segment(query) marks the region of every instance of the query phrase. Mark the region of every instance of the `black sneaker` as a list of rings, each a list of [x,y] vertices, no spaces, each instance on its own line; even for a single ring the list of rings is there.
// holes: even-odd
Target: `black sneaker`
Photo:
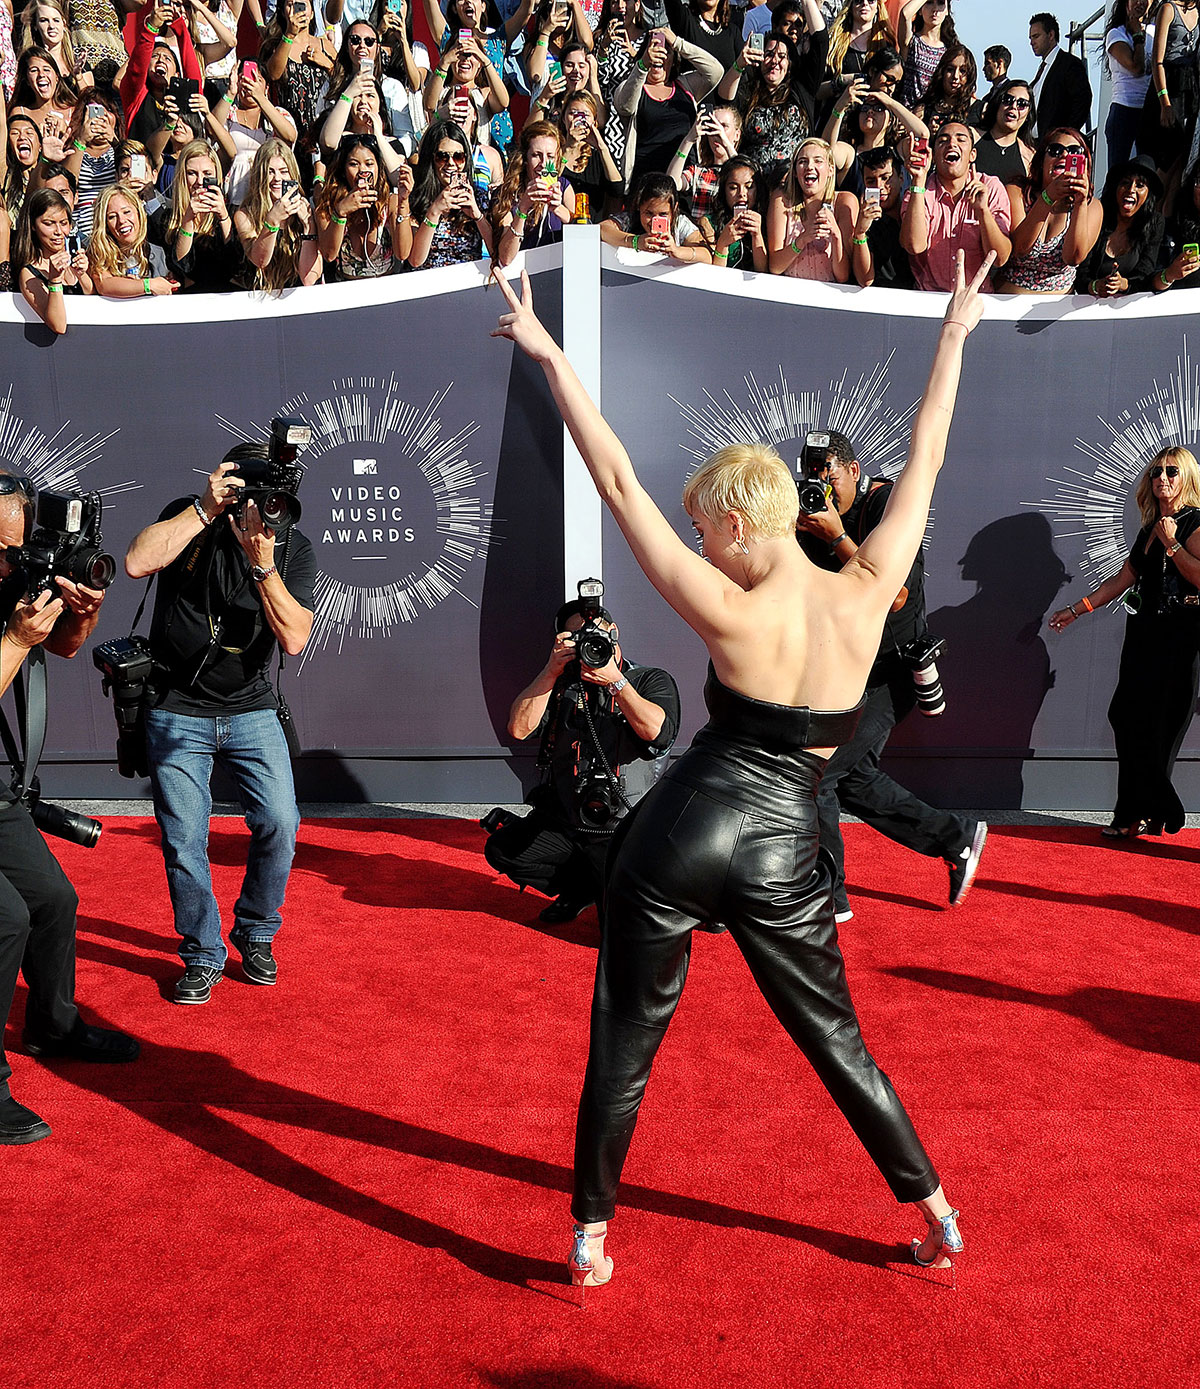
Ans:
[[[964,846],[956,860],[948,860],[950,885],[949,902],[951,906],[960,905],[965,898],[975,878],[987,837],[988,827],[986,821],[978,821],[970,843]]]
[[[70,1033],[62,1037],[40,1036],[28,1030],[23,1031],[22,1040],[24,1049],[28,1055],[49,1059],[63,1059],[110,1063],[123,1063],[135,1060],[140,1052],[140,1042],[119,1031],[89,1025],[79,1019]]]
[[[35,1142],[52,1134],[50,1126],[32,1111],[10,1097],[0,1101],[0,1145],[21,1145]]]
[[[174,1001],[179,1004],[203,1004],[208,1002],[214,985],[222,979],[224,971],[220,968],[196,964],[187,965],[185,973],[176,983],[174,991]]]
[[[234,944],[241,954],[244,974],[248,981],[257,985],[274,985],[277,981],[277,962],[273,956],[271,941],[250,941],[242,942],[235,940]]]

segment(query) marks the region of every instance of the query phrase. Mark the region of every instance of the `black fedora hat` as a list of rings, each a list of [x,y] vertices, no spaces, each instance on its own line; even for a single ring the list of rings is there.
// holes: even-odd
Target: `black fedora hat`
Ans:
[[[1145,181],[1148,188],[1160,201],[1164,194],[1164,187],[1154,162],[1149,155],[1140,155],[1126,160],[1110,169],[1106,177],[1105,190],[1114,190],[1121,179],[1131,174],[1140,175]]]

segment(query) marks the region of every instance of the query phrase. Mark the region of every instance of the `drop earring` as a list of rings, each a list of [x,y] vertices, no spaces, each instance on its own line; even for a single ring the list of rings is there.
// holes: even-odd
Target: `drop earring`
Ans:
[[[738,539],[737,543],[738,547],[742,554],[747,555],[749,554],[748,548],[743,540]]]

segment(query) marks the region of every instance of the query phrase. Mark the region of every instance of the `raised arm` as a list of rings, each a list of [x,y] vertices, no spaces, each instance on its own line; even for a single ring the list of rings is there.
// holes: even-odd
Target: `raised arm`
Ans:
[[[522,274],[522,296],[519,301],[501,272],[492,270],[509,306],[491,336],[509,338],[542,367],[557,405],[596,486],[649,580],[686,622],[703,635],[711,631],[723,608],[725,599],[742,591],[680,538],[638,480],[626,450],[583,387],[564,354],[534,314],[527,272]]]
[[[969,287],[965,282],[963,252],[958,252],[955,287],[940,331],[930,376],[914,422],[907,462],[894,486],[881,522],[869,535],[842,571],[844,575],[858,570],[879,586],[881,600],[889,604],[906,580],[921,543],[927,522],[935,481],[943,463],[958,388],[965,340],[982,315],[983,303],[980,291],[995,258],[989,254]]]

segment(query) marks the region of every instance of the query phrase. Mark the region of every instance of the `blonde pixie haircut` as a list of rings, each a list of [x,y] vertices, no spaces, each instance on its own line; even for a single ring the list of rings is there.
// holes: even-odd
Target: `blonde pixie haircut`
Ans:
[[[749,539],[770,539],[794,534],[799,508],[796,484],[786,464],[772,447],[761,443],[732,445],[718,451],[687,480],[683,492],[683,505],[689,514],[699,513],[719,524],[730,511],[742,516]]]
[[[1147,466],[1136,490],[1135,498],[1144,526],[1153,526],[1159,518],[1158,504],[1153,491],[1153,482],[1150,476],[1150,468],[1156,465],[1171,465],[1179,467],[1182,486],[1180,504],[1187,507],[1200,506],[1200,465],[1192,452],[1184,446],[1167,447],[1156,455]]]

